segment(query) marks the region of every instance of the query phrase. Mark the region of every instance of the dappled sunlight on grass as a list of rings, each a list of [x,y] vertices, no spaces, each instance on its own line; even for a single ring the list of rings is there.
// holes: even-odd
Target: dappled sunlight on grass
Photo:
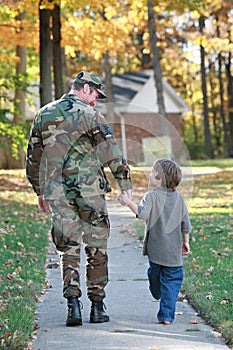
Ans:
[[[36,205],[37,203],[37,197],[34,193],[23,192],[13,191],[9,191],[5,190],[1,195],[2,200],[7,199],[8,202],[6,204],[7,205],[11,204],[9,202],[16,202],[21,203],[22,206],[26,205],[24,204]]]
[[[218,198],[211,198],[209,197],[208,199],[201,197],[194,197],[196,198],[192,198],[191,204],[191,208],[214,208],[216,207],[229,208],[229,210],[231,205],[228,200],[229,199],[228,197]],[[232,209],[233,211],[233,206]]]
[[[207,214],[216,213],[229,214],[233,214],[233,209],[228,207],[228,208],[210,207],[195,208],[191,207],[192,208],[188,207],[190,215],[191,214],[202,214],[206,213]]]
[[[226,171],[214,175],[210,175],[202,176],[194,182],[194,188],[192,196],[191,204],[189,208],[191,212],[197,212],[197,208],[201,212],[212,212],[233,213],[233,191],[232,172]]]
[[[192,167],[195,168],[199,167],[203,168],[203,167],[207,168],[211,168],[216,167],[222,169],[229,170],[233,171],[233,158],[228,158],[224,159],[220,159],[202,160],[192,160]]]

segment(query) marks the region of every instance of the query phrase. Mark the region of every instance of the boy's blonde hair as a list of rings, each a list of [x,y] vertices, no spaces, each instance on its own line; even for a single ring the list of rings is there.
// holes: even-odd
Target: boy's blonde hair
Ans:
[[[153,168],[156,173],[156,179],[162,179],[162,187],[166,188],[175,189],[179,184],[181,180],[182,176],[182,172],[180,166],[174,161],[167,159],[161,159],[154,162]]]

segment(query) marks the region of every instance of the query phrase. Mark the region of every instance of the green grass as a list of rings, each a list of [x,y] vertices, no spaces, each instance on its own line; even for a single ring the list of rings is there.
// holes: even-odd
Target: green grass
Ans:
[[[40,294],[45,281],[45,265],[47,253],[48,239],[47,231],[50,225],[48,218],[43,214],[38,212],[36,204],[36,197],[27,184],[22,171],[6,172],[0,172],[0,187],[1,185],[0,198],[1,203],[0,212],[0,276],[0,339],[1,349],[14,350],[24,350],[27,344],[35,327],[35,311]]]
[[[192,165],[192,167],[218,167],[216,168],[224,169],[233,168],[233,158],[228,158],[224,159],[220,159],[204,160],[193,160],[191,161]]]
[[[189,300],[204,318],[210,324],[220,331],[229,346],[233,345],[233,326],[232,315],[233,297],[232,293],[233,289],[233,267],[232,263],[233,259],[232,245],[233,237],[233,185],[232,181],[233,175],[233,171],[223,171],[213,175],[205,175],[195,180],[193,188],[192,198],[189,205],[189,209],[193,230],[190,241],[191,249],[191,254],[185,257],[184,265],[185,267],[185,277],[183,285],[183,289]],[[141,238],[143,238],[144,232],[144,226],[142,220],[138,220],[134,222],[136,230]]]
[[[198,310],[203,317],[212,325],[218,328],[229,344],[232,344],[233,338],[232,306],[233,302],[232,294],[233,286],[233,276],[232,263],[233,259],[232,248],[232,224],[233,214],[214,214],[210,213],[204,214],[191,214],[191,219],[194,230],[191,240],[191,254],[185,258],[185,278],[183,286],[184,290],[190,301]]]

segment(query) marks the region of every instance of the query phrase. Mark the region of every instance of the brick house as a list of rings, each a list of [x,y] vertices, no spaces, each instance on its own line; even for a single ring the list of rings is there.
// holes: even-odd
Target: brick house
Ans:
[[[155,159],[164,157],[169,158],[173,158],[180,162],[184,161],[185,155],[185,146],[182,139],[181,132],[181,120],[183,116],[189,109],[185,102],[180,98],[172,87],[163,79],[163,89],[166,115],[166,119],[158,115],[157,97],[152,69],[148,70],[142,72],[127,73],[122,75],[118,74],[113,77],[113,86],[114,100],[113,107],[115,118],[114,131],[125,155],[130,162],[137,165],[151,165]],[[107,115],[106,103],[101,106],[101,111]]]

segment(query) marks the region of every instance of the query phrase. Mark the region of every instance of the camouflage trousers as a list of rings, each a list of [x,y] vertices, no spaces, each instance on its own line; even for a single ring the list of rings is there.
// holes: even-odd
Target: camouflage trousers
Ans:
[[[110,227],[106,205],[104,196],[94,196],[94,197],[70,199],[71,200],[55,200],[50,203],[52,214],[52,227],[51,232],[52,238],[60,255],[63,278],[63,295],[67,298],[71,296],[75,296],[80,297],[82,294],[80,286],[80,253],[81,243],[83,243],[87,259],[86,274],[86,279],[88,296],[90,300],[101,300],[105,297],[105,293],[104,289],[108,281],[108,268],[107,241],[109,234]]]

